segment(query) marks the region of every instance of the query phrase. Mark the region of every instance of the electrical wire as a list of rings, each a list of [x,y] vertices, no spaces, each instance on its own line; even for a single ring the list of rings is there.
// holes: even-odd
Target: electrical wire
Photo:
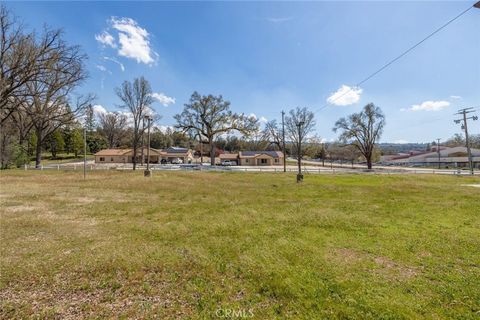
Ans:
[[[353,87],[348,90],[342,94],[316,110],[315,113],[319,112],[327,107],[333,102],[341,98],[352,91],[375,76],[403,57],[433,36],[461,17],[475,6],[471,6],[450,20],[418,42],[384,65],[380,68],[375,71],[359,82]]]

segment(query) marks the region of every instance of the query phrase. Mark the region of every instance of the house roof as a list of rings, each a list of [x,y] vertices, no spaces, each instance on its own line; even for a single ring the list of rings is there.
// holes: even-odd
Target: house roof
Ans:
[[[239,157],[244,158],[254,158],[262,155],[266,155],[271,157],[274,158],[278,158],[283,157],[283,153],[279,151],[242,151],[239,153]]]
[[[129,155],[129,156],[133,155],[133,151],[132,147],[127,149],[108,149],[100,150],[99,152],[95,153],[95,156],[122,156]],[[154,149],[156,148],[150,148],[150,154],[153,155],[160,155],[169,154],[163,151],[165,150]],[[146,154],[148,148],[144,146],[144,154]],[[140,155],[141,153],[141,148],[136,152]]]
[[[101,150],[96,153],[95,152],[95,156],[117,156],[124,155],[132,151],[132,149],[103,149],[105,150]]]
[[[220,154],[219,157],[221,159],[237,159],[238,157],[238,153],[229,153],[227,154]]]
[[[171,148],[161,149],[162,153],[171,154],[185,154],[189,152],[190,150],[186,148],[174,147],[169,147]]]

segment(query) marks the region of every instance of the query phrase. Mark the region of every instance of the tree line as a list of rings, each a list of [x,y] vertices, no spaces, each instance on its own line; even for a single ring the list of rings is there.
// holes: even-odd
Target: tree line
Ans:
[[[128,147],[133,149],[133,169],[137,166],[138,154],[145,145],[145,134],[148,124],[153,122],[150,147],[161,148],[176,146],[195,149],[197,155],[210,157],[211,164],[215,164],[215,157],[224,152],[235,152],[243,150],[283,150],[284,142],[286,153],[297,158],[299,165],[303,157],[355,161],[363,158],[370,170],[379,153],[377,145],[385,126],[385,117],[381,109],[372,103],[367,104],[361,111],[339,119],[332,129],[339,134],[337,142],[325,143],[313,134],[316,123],[314,113],[307,108],[294,108],[287,113],[283,124],[276,120],[269,121],[262,126],[257,118],[232,111],[230,102],[221,95],[203,95],[195,91],[180,113],[174,115],[175,125],[162,131],[157,125],[161,116],[155,112],[153,93],[149,81],[142,77],[123,82],[115,91],[123,111],[116,112],[96,113],[93,106],[94,94],[79,94],[78,89],[88,77],[85,64],[87,56],[78,45],[70,45],[63,38],[62,30],[45,27],[41,32],[29,32],[17,18],[2,5],[0,11],[0,168],[28,163],[32,157],[36,166],[40,166],[43,152],[50,152],[54,159],[61,153],[71,154],[75,157],[86,151],[94,153],[102,149]],[[445,144],[462,144],[462,137],[458,134]],[[474,148],[479,139],[475,135],[472,139]],[[85,151],[84,138],[87,146]]]

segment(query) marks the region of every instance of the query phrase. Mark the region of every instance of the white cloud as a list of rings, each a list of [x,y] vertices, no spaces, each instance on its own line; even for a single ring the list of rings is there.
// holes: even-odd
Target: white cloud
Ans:
[[[150,48],[149,34],[146,29],[140,27],[136,21],[130,18],[120,18],[112,17],[109,22],[110,22],[112,28],[118,31],[119,46],[118,50],[118,54],[125,57],[135,59],[138,63],[151,64],[155,62],[154,57],[158,55]]]
[[[407,110],[414,111],[439,111],[450,106],[450,102],[446,101],[425,101],[420,104],[413,105]]]
[[[404,144],[408,143],[408,141],[403,139],[397,139],[399,140],[395,140],[394,143],[399,144]]]
[[[360,99],[363,89],[359,88],[351,87],[346,85],[342,85],[337,91],[333,93],[328,97],[327,102],[331,104],[341,106],[345,106],[357,103]]]
[[[157,125],[159,126],[154,126],[163,133],[164,133],[168,130],[175,131],[175,127],[166,125]]]
[[[456,100],[462,99],[462,97],[457,95],[451,95],[450,98]]]
[[[104,31],[100,34],[95,35],[95,39],[103,45],[105,46],[109,46],[113,48],[116,48],[116,45],[114,37],[108,32],[106,31]]]
[[[108,112],[102,105],[94,105],[93,108],[94,113],[97,115],[109,113]]]
[[[175,104],[175,98],[167,96],[163,93],[154,93],[150,95],[164,106],[167,106],[171,104]]]
[[[264,123],[268,122],[268,119],[266,117],[262,116],[258,117],[255,113],[251,113],[247,116],[252,118],[253,117],[256,121],[257,119],[260,123]]]
[[[119,66],[123,73],[124,70],[125,72],[125,68],[123,64],[114,58],[108,57],[103,57],[104,60],[113,62],[117,64],[118,66],[119,64]]]

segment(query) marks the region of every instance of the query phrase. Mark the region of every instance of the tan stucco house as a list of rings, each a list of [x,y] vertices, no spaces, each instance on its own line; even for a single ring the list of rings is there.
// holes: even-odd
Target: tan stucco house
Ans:
[[[168,163],[175,162],[178,158],[183,163],[190,163],[193,159],[193,151],[186,148],[171,147],[169,148],[159,150],[159,149],[150,148],[150,152],[149,163]],[[110,163],[122,163],[124,164],[133,162],[133,151],[132,147],[127,149],[105,149],[100,151],[95,154],[95,163],[101,164]],[[142,152],[141,147],[137,152],[137,163],[141,163],[143,158],[145,164],[147,161],[147,156],[148,148],[144,147]]]
[[[221,161],[225,161],[226,160],[231,161],[235,161],[237,165],[246,166],[264,166],[283,165],[284,161],[284,156],[282,152],[278,151],[240,151],[239,153],[231,154],[222,154],[219,156]]]

